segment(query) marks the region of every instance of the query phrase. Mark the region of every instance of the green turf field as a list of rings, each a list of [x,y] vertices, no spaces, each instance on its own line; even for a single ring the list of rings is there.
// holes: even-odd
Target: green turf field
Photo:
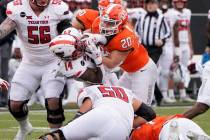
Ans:
[[[0,140],[12,140],[16,133],[18,128],[18,126],[16,122],[11,116],[8,112],[0,112]],[[36,139],[42,134],[48,131],[46,119],[46,114],[45,112],[36,110],[37,111],[30,112],[29,118],[33,125],[35,129],[35,130],[32,134],[27,137],[27,140],[32,140]],[[209,111],[203,115],[200,116],[193,120],[197,123],[210,135],[210,111]],[[156,111],[158,115],[167,115],[179,113],[182,113],[187,108],[177,108],[171,107],[173,108],[156,108]],[[74,112],[67,111],[65,112],[66,120],[65,124],[66,123],[70,120],[71,120],[74,115]]]

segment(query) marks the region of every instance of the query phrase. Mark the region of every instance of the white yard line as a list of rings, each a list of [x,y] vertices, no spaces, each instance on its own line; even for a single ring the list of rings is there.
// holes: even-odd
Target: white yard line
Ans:
[[[45,111],[47,110],[30,110],[29,112],[29,116],[30,114],[37,115],[42,114],[47,112]],[[79,109],[66,109],[63,111],[68,112],[73,112],[73,113],[77,111]],[[7,111],[2,111],[4,112],[0,112],[0,114],[6,114],[10,112]]]

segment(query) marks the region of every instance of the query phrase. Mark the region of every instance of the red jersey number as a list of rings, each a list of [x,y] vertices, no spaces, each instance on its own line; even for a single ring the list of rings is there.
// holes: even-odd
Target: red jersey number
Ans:
[[[123,88],[117,87],[107,87],[102,86],[98,87],[98,88],[102,94],[104,98],[105,97],[109,97],[118,98],[128,103],[129,101],[128,102],[128,97]]]
[[[41,27],[35,26],[28,26],[28,42],[32,44],[43,44],[47,43],[51,41],[50,31],[50,27],[48,26],[39,26]]]

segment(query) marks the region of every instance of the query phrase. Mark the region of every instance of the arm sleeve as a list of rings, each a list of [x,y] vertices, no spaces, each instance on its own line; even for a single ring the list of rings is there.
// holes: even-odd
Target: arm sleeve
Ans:
[[[162,39],[165,40],[171,36],[171,32],[170,27],[168,23],[165,18],[163,18],[162,23],[163,24],[161,24],[164,31],[164,34]]]
[[[8,3],[7,7],[6,12],[7,17],[14,21],[16,21],[18,13],[17,11],[18,5],[16,6],[14,6],[13,2],[9,2],[11,3]]]
[[[55,11],[56,15],[57,15],[59,20],[70,19],[72,19],[73,15],[73,14],[70,10],[69,12],[69,8],[67,4],[63,2],[62,1],[59,5],[55,5],[55,9],[54,7]]]

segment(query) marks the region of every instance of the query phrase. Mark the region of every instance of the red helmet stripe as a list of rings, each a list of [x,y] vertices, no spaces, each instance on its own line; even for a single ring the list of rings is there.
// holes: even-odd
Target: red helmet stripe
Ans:
[[[49,46],[50,47],[54,46],[55,45],[59,45],[63,44],[70,45],[75,45],[75,42],[70,41],[66,40],[59,40],[57,41],[51,42]]]

